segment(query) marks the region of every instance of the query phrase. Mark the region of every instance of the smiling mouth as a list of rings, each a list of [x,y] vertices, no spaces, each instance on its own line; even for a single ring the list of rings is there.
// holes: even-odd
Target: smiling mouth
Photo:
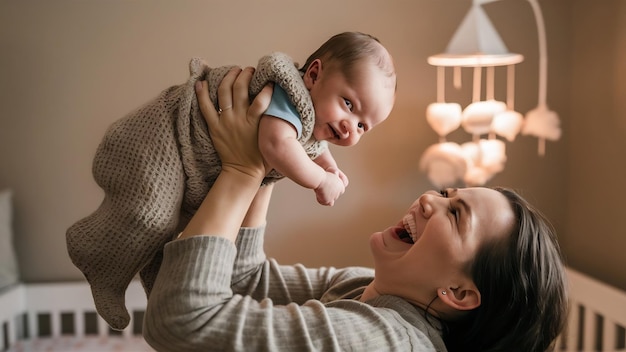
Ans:
[[[333,134],[334,138],[339,140],[340,138],[339,134],[336,131],[330,124],[328,125],[330,129],[332,134]]]
[[[403,227],[398,229],[397,233],[398,237],[405,243],[414,244],[418,238],[416,231],[416,225],[414,220],[411,215],[406,215],[403,219]]]

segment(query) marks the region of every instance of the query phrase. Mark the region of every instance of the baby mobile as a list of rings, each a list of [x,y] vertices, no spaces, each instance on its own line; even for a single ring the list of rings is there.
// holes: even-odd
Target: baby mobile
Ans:
[[[430,126],[439,136],[439,142],[428,147],[421,157],[420,168],[436,187],[447,187],[462,183],[469,186],[483,185],[495,175],[503,170],[506,162],[505,143],[499,136],[512,143],[519,133],[539,137],[538,154],[545,155],[545,140],[559,140],[561,132],[558,115],[549,109],[546,102],[547,84],[547,62],[545,32],[542,15],[536,0],[529,0],[536,18],[539,41],[539,93],[538,106],[527,113],[526,117],[514,110],[515,65],[523,61],[523,56],[509,52],[482,8],[482,4],[499,0],[473,0],[472,6],[448,46],[445,53],[428,57],[428,63],[437,67],[437,101],[427,106],[426,119]],[[446,70],[452,69],[454,89],[461,89],[461,72],[463,68],[473,69],[472,102],[463,109],[459,103],[445,101]],[[506,102],[496,100],[494,95],[495,69],[498,65],[506,67]],[[460,127],[473,136],[472,140],[462,144],[446,141],[446,136]],[[481,97],[483,81],[485,85],[485,97]]]

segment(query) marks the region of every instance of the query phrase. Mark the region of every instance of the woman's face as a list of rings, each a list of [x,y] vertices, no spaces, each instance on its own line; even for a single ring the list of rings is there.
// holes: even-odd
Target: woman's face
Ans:
[[[487,188],[466,188],[462,189],[447,189],[440,192],[430,191],[422,195],[412,204],[407,213],[397,224],[383,231],[372,234],[370,244],[375,263],[375,288],[379,294],[393,294],[421,304],[428,304],[442,289],[450,292],[473,284],[466,269],[483,242],[503,237],[511,233],[514,222],[514,214],[507,198],[498,191]]]

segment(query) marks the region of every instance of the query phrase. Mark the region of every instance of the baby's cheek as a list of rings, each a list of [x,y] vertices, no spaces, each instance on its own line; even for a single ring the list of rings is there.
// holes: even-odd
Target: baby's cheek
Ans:
[[[332,143],[331,134],[331,133],[327,126],[323,125],[318,125],[316,124],[313,129],[313,137],[317,140],[321,141],[322,140],[328,140]]]

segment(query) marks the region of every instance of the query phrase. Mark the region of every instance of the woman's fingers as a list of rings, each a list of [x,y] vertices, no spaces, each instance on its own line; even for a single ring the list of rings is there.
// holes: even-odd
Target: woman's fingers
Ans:
[[[231,69],[224,77],[218,88],[218,98],[219,106],[217,111],[210,99],[208,83],[204,81],[197,82],[195,86],[200,110],[207,123],[210,137],[222,163],[222,169],[234,169],[252,175],[266,175],[270,169],[263,159],[258,147],[258,128],[260,118],[269,105],[272,93],[272,85],[268,84],[257,96],[251,105],[249,98],[249,85],[255,68],[249,67],[243,70],[236,68]]]
[[[220,113],[227,111],[233,107],[233,86],[242,70],[238,67],[233,67],[235,68],[230,69],[220,83],[217,93],[218,107],[220,109]]]
[[[234,108],[238,108],[242,111],[246,111],[249,106],[249,88],[251,79],[253,74],[255,70],[253,67],[245,67],[239,74],[233,84],[233,92],[232,92],[234,103]]]
[[[209,129],[216,124],[219,117],[218,113],[212,103],[209,96],[208,85],[207,81],[197,81],[195,84],[195,89],[198,102],[201,112],[206,122],[209,127]]]
[[[253,124],[258,126],[260,120],[262,116],[269,106],[272,97],[273,89],[273,84],[268,83],[255,98],[252,103],[248,108],[246,117],[249,124]],[[263,162],[265,169],[265,175],[272,169],[270,165],[263,158]],[[258,144],[258,137],[257,142]]]
[[[273,83],[268,83],[255,98],[252,103],[248,110],[248,114],[249,118],[252,117],[260,117],[268,108],[271,101],[273,90]]]

